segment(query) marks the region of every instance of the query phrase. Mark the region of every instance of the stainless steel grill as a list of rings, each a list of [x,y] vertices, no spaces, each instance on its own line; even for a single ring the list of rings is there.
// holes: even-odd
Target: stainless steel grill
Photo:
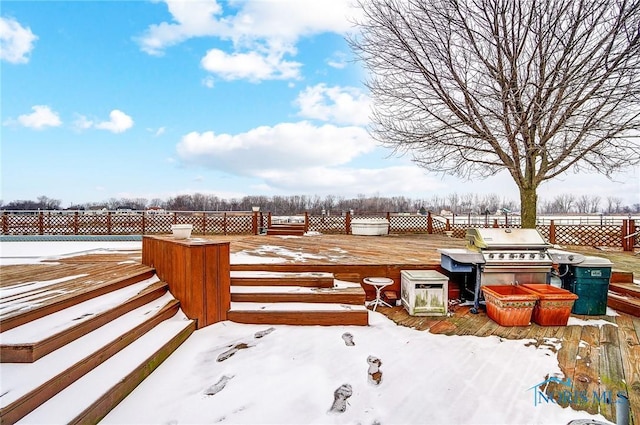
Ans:
[[[537,284],[549,282],[553,264],[563,264],[581,262],[579,255],[557,250],[552,251],[548,250],[552,245],[546,242],[536,229],[486,228],[473,228],[467,230],[466,235],[467,244],[466,249],[440,249],[442,268],[454,273],[465,273],[465,284],[472,275],[473,287],[474,305],[471,311],[476,314],[479,306],[480,290],[482,285]],[[466,284],[464,290],[471,291]]]

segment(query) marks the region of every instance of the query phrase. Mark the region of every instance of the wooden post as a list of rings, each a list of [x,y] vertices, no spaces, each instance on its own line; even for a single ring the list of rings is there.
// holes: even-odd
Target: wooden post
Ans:
[[[430,210],[427,214],[427,233],[429,234],[433,234],[433,220]]]
[[[345,218],[345,232],[346,234],[350,234],[351,224],[351,216],[350,211],[346,211]]]
[[[141,232],[143,236],[146,232],[146,211],[142,211],[142,215]]]
[[[227,215],[225,211],[223,214],[223,234],[226,235],[227,233]]]
[[[8,234],[8,222],[9,218],[8,217],[8,213],[5,211],[3,211],[2,218],[2,234],[4,234],[4,235]]]
[[[305,211],[304,218],[304,227],[305,233],[308,232],[309,228],[309,216],[308,211]]]
[[[258,233],[258,212],[254,211],[253,210],[252,217],[252,233],[255,235],[259,234]]]
[[[77,235],[79,231],[79,215],[78,211],[75,211],[74,214],[73,223],[73,227],[74,235]]]
[[[197,329],[227,319],[227,313],[230,308],[230,242],[178,240],[165,236],[143,236],[142,263],[155,269],[158,276],[161,280],[168,283],[171,294],[180,301],[180,306],[186,316],[197,321]]]
[[[549,235],[549,243],[554,244],[556,244],[556,229],[555,225],[554,220],[550,220]]]
[[[636,233],[638,230],[635,224],[635,220],[630,218],[629,223],[629,235],[634,235],[628,238],[629,244],[629,251],[634,251],[635,243],[636,239],[639,237]]]
[[[390,234],[391,232],[391,213],[389,212],[386,213],[386,218],[388,222],[388,228],[387,233]]]
[[[111,216],[112,212],[110,211],[108,211],[106,221],[107,219],[107,234],[110,235],[112,231],[112,225]]]
[[[44,225],[43,212],[41,211],[39,211],[38,218],[38,233],[39,235],[43,235],[44,231]]]
[[[202,235],[205,235],[206,233],[206,213],[204,210],[202,213]]]
[[[629,220],[625,219],[624,218],[622,225],[621,231],[622,245],[623,251],[632,251],[633,249],[632,237],[629,237],[630,233],[631,234],[629,226]]]
[[[447,217],[446,222],[446,226],[445,230],[448,231],[452,230],[451,229],[451,226],[450,221]]]
[[[493,226],[493,228],[499,228],[498,220],[496,219],[494,219]]]

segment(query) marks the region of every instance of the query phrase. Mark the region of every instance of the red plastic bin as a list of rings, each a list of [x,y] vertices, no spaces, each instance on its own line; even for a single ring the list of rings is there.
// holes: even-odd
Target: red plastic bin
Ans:
[[[566,326],[574,303],[578,296],[570,291],[552,286],[547,284],[524,284],[520,286],[540,297],[534,308],[532,315],[532,320],[536,323],[543,326]]]

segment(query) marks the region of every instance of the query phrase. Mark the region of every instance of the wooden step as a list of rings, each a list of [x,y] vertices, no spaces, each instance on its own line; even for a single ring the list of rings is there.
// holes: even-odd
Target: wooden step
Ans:
[[[14,423],[87,374],[165,320],[175,315],[179,309],[179,302],[168,293],[163,296],[128,313],[123,315],[88,334],[69,343],[33,363],[1,363],[0,368],[3,384],[3,394],[0,398],[0,423]],[[51,417],[45,422],[58,422]]]
[[[32,423],[96,424],[103,418],[119,403],[125,398],[195,331],[195,323],[179,312],[156,326],[144,335],[67,388],[36,409],[24,418],[24,422]],[[78,400],[87,400],[87,404],[78,403]]]
[[[617,294],[609,291],[608,296],[607,305],[614,310],[629,314],[640,318],[640,298],[632,297],[632,296]]]
[[[292,286],[231,286],[231,302],[240,302],[269,303],[288,302],[311,303],[328,303],[341,304],[364,305],[365,299],[365,292],[358,284],[357,286],[340,288],[315,288]]]
[[[609,290],[619,294],[628,295],[633,297],[640,298],[640,285],[633,283],[615,283],[611,282],[609,286]]]
[[[631,272],[616,270],[612,270],[610,281],[612,283],[633,283],[634,281],[634,274]]]
[[[304,228],[300,229],[290,229],[272,228],[268,228],[266,234],[269,236],[304,236],[305,232]]]
[[[334,285],[334,277],[332,273],[316,272],[274,272],[252,271],[231,271],[231,286],[294,286],[305,287],[332,288]]]
[[[86,283],[81,287],[73,288],[74,278],[65,282],[64,288],[59,288],[55,294],[46,287],[38,287],[28,291],[23,291],[15,295],[3,296],[0,300],[0,306],[3,312],[0,316],[0,332],[4,332],[24,324],[81,303],[91,299],[152,277],[155,269],[138,264],[129,266],[125,265],[121,267],[131,269],[125,276],[109,279],[110,273],[104,273],[105,281],[100,281],[101,275],[92,276],[91,289],[86,289]],[[3,288],[4,292],[9,292],[13,287]],[[66,290],[67,286],[71,289]]]
[[[237,323],[258,324],[301,325],[318,325],[331,326],[340,325],[344,326],[351,325],[368,326],[368,310],[362,305],[303,303],[241,303],[232,302],[228,315],[228,319]]]
[[[3,333],[0,348],[0,363],[20,363],[33,362],[61,347],[85,335],[115,319],[164,295],[168,290],[168,285],[154,277],[79,304],[17,327]]]

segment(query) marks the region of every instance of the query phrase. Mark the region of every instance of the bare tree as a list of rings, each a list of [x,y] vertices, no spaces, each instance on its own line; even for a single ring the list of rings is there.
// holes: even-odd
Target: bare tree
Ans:
[[[372,135],[381,143],[401,153],[410,153],[417,164],[428,170],[472,179],[488,177],[506,169],[519,188],[523,227],[534,227],[536,222],[537,190],[541,183],[567,172],[598,172],[607,176],[627,166],[640,163],[640,147],[632,131],[640,127],[640,0],[358,0],[364,15],[357,23],[359,31],[349,39],[350,45],[371,73],[367,85],[373,96]]]

